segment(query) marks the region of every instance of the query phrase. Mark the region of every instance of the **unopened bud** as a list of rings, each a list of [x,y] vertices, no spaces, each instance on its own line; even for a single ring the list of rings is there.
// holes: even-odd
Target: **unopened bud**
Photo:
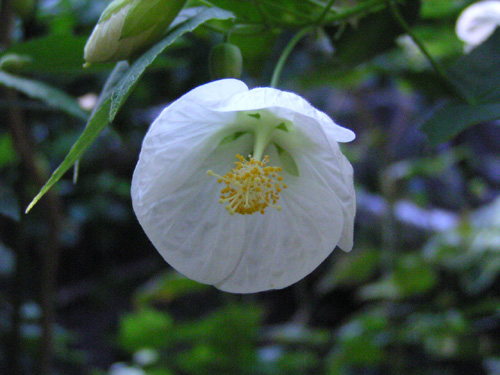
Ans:
[[[114,0],[103,12],[84,49],[84,59],[89,63],[107,62],[125,60],[150,47],[162,37],[166,30],[184,6],[187,0]]]
[[[210,54],[209,61],[211,79],[214,80],[226,78],[238,78],[241,76],[243,63],[240,49],[235,45],[228,43],[223,43],[213,47]]]

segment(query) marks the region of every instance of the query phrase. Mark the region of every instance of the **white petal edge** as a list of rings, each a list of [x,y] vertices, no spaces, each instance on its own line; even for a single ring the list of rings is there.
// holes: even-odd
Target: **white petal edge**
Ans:
[[[482,1],[473,4],[466,8],[464,10],[457,19],[456,26],[456,33],[459,39],[473,46],[476,46],[484,42],[494,31],[500,24],[500,1]]]
[[[238,293],[246,293],[285,287],[305,276],[318,266],[337,244],[347,251],[352,247],[352,228],[355,206],[353,193],[349,208],[345,208],[333,186],[323,183],[300,193],[306,196],[308,191],[316,191],[311,198],[323,197],[322,203],[317,201],[309,206],[301,199],[284,204],[284,212],[295,212],[286,217],[290,228],[294,228],[293,233],[269,229],[279,223],[282,212],[266,211],[266,217],[276,217],[275,221],[267,219],[252,223],[258,215],[244,216],[227,214],[217,201],[218,185],[199,183],[199,179],[210,166],[204,164],[207,160],[202,156],[212,153],[219,142],[212,139],[207,140],[206,136],[234,121],[235,111],[261,109],[258,100],[229,109],[227,103],[239,96],[243,98],[248,89],[240,80],[220,80],[201,86],[183,96],[166,109],[153,124],[148,132],[132,184],[134,209],[149,238],[168,262],[182,273],[198,281],[215,285],[221,289]],[[316,110],[300,97],[290,93],[281,94],[280,90],[270,89],[269,94],[280,105],[270,109],[290,117],[292,121],[300,117],[300,128],[322,144],[321,149],[341,158],[336,161],[337,174],[343,174],[345,189],[352,187],[352,167],[338,149],[336,127],[345,130],[344,135],[352,132],[335,124],[326,114]],[[260,270],[250,270],[255,251],[249,252],[251,243],[244,239],[249,236],[256,236],[256,230],[267,222],[263,234],[274,239],[281,244],[272,248],[273,255],[267,265],[260,264]],[[160,165],[160,170],[146,173],[149,177],[142,181],[140,169],[146,169],[148,160],[155,165]],[[308,243],[314,256],[304,258],[304,248],[290,245],[299,242]],[[174,216],[180,212],[196,212],[198,208],[198,217],[193,213],[179,221]],[[302,241],[296,237],[304,227],[317,232],[316,237],[303,231]],[[307,218],[303,225],[297,228],[295,216]],[[225,159],[221,164],[221,173],[225,173],[229,167]],[[303,206],[309,207],[306,211],[317,211],[315,217],[303,212]],[[212,227],[196,226],[197,222],[208,223]],[[291,187],[290,192],[299,190],[298,185]],[[313,250],[317,240],[320,244],[318,250]],[[159,187],[148,191],[147,187],[152,185]],[[241,265],[245,267],[245,273],[237,269]],[[314,224],[319,216],[326,218]],[[252,279],[251,274],[258,275],[258,280]],[[305,107],[300,111],[295,111],[301,105]],[[199,190],[211,188],[209,193]],[[287,261],[283,262],[283,250]],[[205,200],[215,193],[213,199]],[[229,161],[235,156],[229,154]],[[213,112],[205,107],[218,110]],[[325,211],[329,214],[318,214]],[[177,168],[171,167],[177,163]]]
[[[297,113],[310,117],[316,121],[333,137],[339,142],[349,142],[355,139],[354,132],[335,123],[329,116],[315,108],[303,98],[293,93],[279,90],[272,88],[255,88],[248,91],[241,92],[233,96],[226,102],[221,103],[221,106],[213,109],[226,112],[235,111],[250,111],[262,109],[268,109],[271,111],[278,108],[289,110],[280,112],[284,116],[292,117]],[[287,119],[292,120],[292,118]]]

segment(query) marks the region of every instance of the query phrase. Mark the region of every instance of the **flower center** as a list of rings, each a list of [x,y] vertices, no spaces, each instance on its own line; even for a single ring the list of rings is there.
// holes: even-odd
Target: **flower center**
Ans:
[[[228,172],[223,177],[210,170],[207,171],[207,175],[217,177],[219,183],[224,183],[225,187],[221,191],[219,203],[226,204],[226,208],[230,214],[238,213],[241,214],[252,214],[256,212],[263,214],[268,206],[281,210],[281,206],[275,204],[279,199],[279,193],[288,186],[282,183],[283,177],[278,174],[282,171],[281,167],[266,166],[269,161],[269,157],[265,155],[262,161],[251,157],[247,160],[241,155],[237,154],[236,157],[235,167]]]

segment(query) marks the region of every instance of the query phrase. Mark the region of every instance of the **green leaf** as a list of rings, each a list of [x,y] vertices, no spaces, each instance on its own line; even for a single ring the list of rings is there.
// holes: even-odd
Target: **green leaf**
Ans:
[[[394,280],[405,297],[406,296],[411,296],[426,292],[436,286],[438,279],[436,271],[428,264],[423,261],[419,256],[413,255],[407,255],[401,258],[400,258],[394,273]]]
[[[484,122],[500,119],[500,103],[484,104],[473,105],[450,102],[436,110],[423,124],[421,128],[429,138],[431,145],[435,146],[450,139],[462,131],[471,126]]]
[[[53,34],[46,36],[30,40],[24,43],[16,44],[4,52],[9,53],[14,53],[31,57],[31,63],[22,70],[26,72],[33,72],[38,74],[42,72],[61,74],[61,72],[82,72],[83,56],[83,52],[87,39],[85,36],[75,36],[71,34]],[[103,65],[97,70],[110,69],[110,65]],[[95,68],[93,65],[91,69]]]
[[[111,102],[111,97],[112,88],[125,72],[128,65],[126,62],[119,62],[108,78],[98,103],[91,116],[82,134],[75,143],[63,161],[53,173],[49,179],[45,184],[26,209],[27,214],[31,209],[43,196],[64,174],[70,168],[75,164],[84,152],[94,141],[102,131],[109,123],[108,119]]]
[[[15,74],[31,63],[32,59],[28,56],[24,56],[16,54],[9,53],[4,55],[0,58],[0,70],[9,73]]]
[[[341,26],[327,27],[325,30],[332,40],[335,51],[334,59],[343,67],[352,67],[369,60],[382,53],[386,52],[396,46],[395,41],[398,36],[405,32],[394,18],[389,9],[385,8],[377,12],[368,14],[362,18],[356,24],[345,24]],[[413,0],[406,2],[400,6],[400,10],[407,23],[411,25],[417,20],[420,8],[420,0]]]
[[[185,14],[195,14],[177,26],[160,42],[154,46],[137,60],[129,69],[125,69],[123,63],[118,63],[109,78],[98,105],[92,114],[85,130],[75,143],[65,158],[26,209],[27,213],[64,174],[72,165],[76,163],[86,149],[91,145],[107,124],[113,120],[133,88],[146,69],[156,58],[161,52],[183,34],[193,30],[208,20],[217,19],[225,19],[234,17],[232,13],[216,8],[199,7],[195,9],[186,9]]]
[[[392,300],[415,296],[429,291],[437,285],[438,281],[438,276],[436,271],[430,265],[426,263],[417,255],[406,255],[399,259],[393,272],[383,277],[379,280],[373,283],[367,285],[362,288],[359,293],[361,298],[366,300],[375,299],[388,299]]]
[[[168,346],[169,342],[171,341],[170,336],[174,323],[172,318],[166,313],[150,309],[145,309],[133,314],[126,314],[120,320],[120,325],[118,341],[121,347],[131,353],[143,348],[163,349]]]
[[[188,9],[181,13],[194,15],[174,28],[163,40],[154,46],[138,59],[129,69],[125,69],[125,62],[118,63],[110,76],[99,101],[98,105],[92,114],[83,133],[75,143],[62,163],[53,173],[49,179],[26,209],[26,214],[38,201],[64,174],[72,165],[76,163],[83,153],[94,141],[108,123],[112,121],[135,85],[146,69],[164,49],[185,33],[191,31],[208,20],[217,19],[226,19],[234,17],[232,13],[216,8],[199,7]]]
[[[318,283],[317,288],[319,292],[324,293],[330,292],[335,288],[339,286],[350,287],[354,287],[365,283],[376,274],[380,265],[381,253],[379,249],[365,249],[346,257],[340,258],[335,264]]]
[[[116,63],[115,67],[109,76],[103,88],[97,104],[94,111],[105,101],[112,98],[111,96],[116,87],[120,82],[128,71],[130,67],[128,62],[124,61]]]
[[[285,171],[292,175],[297,177],[299,176],[299,172],[298,167],[294,159],[288,151],[287,151],[278,145],[279,144],[274,143],[278,153],[278,155]]]
[[[202,284],[187,278],[175,272],[170,272],[170,271],[156,276],[138,289],[135,294],[134,299],[137,306],[145,307],[145,305],[164,304],[169,303],[178,298],[206,291],[211,287],[206,284]]]
[[[226,9],[234,13],[242,23],[253,24],[264,24],[269,21],[272,25],[292,26],[303,25],[316,20],[318,16],[323,10],[324,6],[321,2],[298,0],[262,0],[250,3],[246,1],[222,0],[213,0],[210,2],[221,8]],[[329,14],[335,14],[332,10]]]
[[[392,275],[390,275],[377,281],[364,286],[360,288],[358,293],[360,298],[363,300],[369,300],[384,299],[395,300],[403,297],[403,295]]]
[[[441,22],[440,18],[441,19],[448,17],[456,17],[460,10],[462,10],[464,5],[462,2],[454,0],[422,0],[422,18],[435,19]]]
[[[0,168],[16,163],[20,160],[14,148],[12,138],[9,133],[0,134]]]
[[[376,308],[372,310],[363,311],[349,321],[338,329],[338,342],[336,346],[339,355],[344,357],[350,364],[367,365],[373,366],[384,361],[387,355],[385,348],[387,342],[386,333],[390,326],[389,319],[383,310]]]
[[[106,126],[108,123],[108,116],[110,105],[110,99],[108,98],[92,115],[84,131],[72,147],[63,161],[53,173],[49,179],[45,184],[40,191],[34,198],[25,211],[27,214],[32,208],[45,194],[81,156],[86,149],[90,146]]]
[[[477,102],[483,103],[500,102],[500,29],[497,30],[489,39],[469,53],[461,57],[449,70],[449,77],[464,95]]]
[[[262,317],[262,310],[257,306],[246,304],[228,304],[205,317],[179,326],[174,335],[179,341],[176,347],[187,347],[188,349],[180,353],[177,357],[177,363],[182,373],[197,375],[206,374],[251,374],[246,370],[255,364],[255,345]]]
[[[130,69],[115,89],[112,95],[112,101],[109,116],[110,122],[114,119],[119,109],[128,96],[130,92],[144,72],[147,67],[152,64],[159,54],[170,45],[178,38],[184,34],[192,31],[202,24],[210,20],[216,19],[220,20],[234,18],[233,14],[227,11],[217,8],[212,8],[201,7],[197,8],[189,8],[181,12],[179,16],[181,17],[186,14],[194,12],[194,16],[181,23],[171,30],[164,39],[155,45],[134,62]]]
[[[41,82],[24,78],[0,71],[0,85],[3,85],[21,92],[32,98],[41,100],[53,107],[61,110],[71,115],[86,121],[88,118],[88,114],[82,110],[78,103],[71,97],[60,90]]]

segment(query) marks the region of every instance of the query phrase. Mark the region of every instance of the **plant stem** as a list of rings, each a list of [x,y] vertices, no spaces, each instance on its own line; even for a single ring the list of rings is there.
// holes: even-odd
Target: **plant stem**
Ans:
[[[358,5],[350,7],[336,14],[330,19],[326,22],[329,23],[336,21],[344,21],[356,17],[362,16],[372,12],[375,12],[379,10],[384,8],[383,0],[366,0]],[[325,17],[329,14],[326,12]],[[324,18],[322,22],[325,22]]]
[[[271,80],[270,87],[277,87],[280,76],[287,59],[294,48],[301,39],[311,31],[312,31],[312,27],[307,27],[297,32],[284,49],[275,67]]]
[[[327,15],[333,4],[336,0],[330,0],[328,4],[327,4],[318,18],[316,22],[316,24],[320,25],[324,20]]]
[[[416,35],[411,29],[398,8],[394,3],[393,0],[385,0],[386,3],[394,18],[411,38],[425,56],[437,74],[443,81],[448,89],[450,91],[455,95],[465,102],[469,104],[473,104],[470,98],[465,96],[453,83],[448,76],[446,72],[443,68],[432,56],[427,49],[423,43]]]
[[[53,192],[48,192],[44,199],[44,212],[48,229],[48,237],[41,246],[41,277],[39,290],[40,294],[40,302],[42,309],[42,336],[39,342],[39,355],[37,367],[37,372],[42,375],[49,375],[52,371],[53,349],[53,330],[55,319],[55,300],[56,278],[58,266],[60,241],[59,240],[62,221],[62,214],[61,203],[58,196]],[[6,122],[12,139],[14,148],[21,161],[23,168],[26,172],[26,176],[23,181],[29,180],[41,188],[48,177],[40,168],[35,157],[37,153],[29,130],[26,126],[24,115],[20,107],[13,104],[17,101],[17,93],[11,89],[0,88],[0,96],[4,98],[7,104]],[[12,0],[4,0],[1,5],[0,12],[0,47],[8,47],[11,43],[11,28],[13,24],[13,14],[10,5]],[[11,366],[17,366],[14,361]]]

